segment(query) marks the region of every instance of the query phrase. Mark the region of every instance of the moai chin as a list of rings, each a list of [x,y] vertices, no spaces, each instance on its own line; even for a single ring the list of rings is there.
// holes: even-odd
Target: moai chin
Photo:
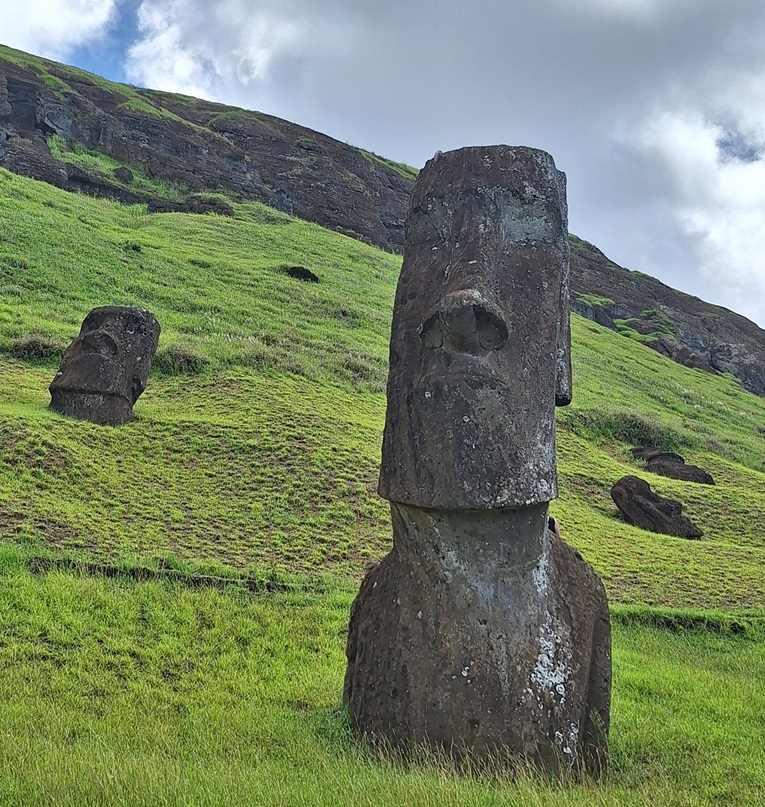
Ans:
[[[153,314],[145,309],[116,306],[107,306],[94,309],[85,317],[79,334],[66,350],[59,369],[49,388],[51,395],[50,407],[59,413],[100,424],[119,425],[136,419],[131,409],[146,387],[152,360],[158,345],[160,326]]]
[[[350,616],[344,696],[355,736],[405,752],[422,745],[477,762],[523,759],[546,770],[599,773],[606,763],[610,700],[610,628],[605,592],[597,573],[548,526],[548,504],[557,494],[555,455],[555,407],[571,401],[567,214],[564,177],[546,152],[520,147],[467,148],[437,155],[419,174],[410,203],[404,260],[396,295],[391,338],[388,401],[379,492],[391,502],[394,549],[365,577]]]

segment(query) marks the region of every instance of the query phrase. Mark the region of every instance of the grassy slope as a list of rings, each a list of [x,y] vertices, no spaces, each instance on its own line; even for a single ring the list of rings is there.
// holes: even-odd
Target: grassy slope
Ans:
[[[367,559],[379,557],[390,543],[386,505],[375,495],[390,311],[399,258],[256,205],[240,206],[237,219],[183,215],[147,215],[142,207],[127,208],[69,195],[3,172],[0,176],[0,359],[3,395],[0,399],[0,521],[7,535],[108,557],[170,553],[184,560],[358,575]],[[765,539],[756,524],[765,507],[765,401],[742,391],[733,380],[685,369],[594,324],[574,317],[575,405],[560,413],[559,448],[562,496],[553,506],[571,540],[604,575],[612,600],[674,606],[765,608]],[[143,305],[152,309],[161,321],[160,365],[172,371],[174,358],[188,356],[208,363],[195,375],[156,373],[136,408],[140,421],[115,431],[56,417],[47,411],[47,387],[57,360],[35,366],[9,357],[32,333],[61,346],[69,342],[89,307],[107,303]],[[681,499],[706,533],[701,543],[661,537],[624,525],[609,498],[608,487],[622,475],[640,470],[627,451],[632,443],[655,440],[710,468],[720,484],[709,487],[651,477],[657,491]],[[282,271],[291,264],[305,265],[321,277],[317,285],[294,280]]]
[[[237,219],[156,214],[69,195],[0,170],[0,528],[5,548],[0,571],[0,747],[4,756],[0,801],[43,804],[58,792],[70,804],[89,803],[383,803],[391,793],[407,804],[561,804],[556,786],[462,781],[432,768],[406,771],[376,764],[352,748],[338,713],[346,610],[364,564],[384,553],[390,542],[386,505],[374,495],[383,416],[388,324],[399,259],[253,204],[237,207]],[[562,496],[553,506],[569,538],[602,573],[613,602],[761,614],[765,609],[765,541],[756,525],[765,508],[765,401],[743,392],[734,381],[686,369],[576,316],[573,323],[576,403],[560,415],[558,443]],[[763,641],[690,632],[683,637],[637,626],[616,626],[613,771],[605,787],[568,789],[565,804],[750,804],[765,790],[761,694],[755,680],[765,672]],[[88,308],[109,302],[151,307],[162,323],[159,365],[136,408],[141,420],[115,431],[57,417],[45,409],[56,360],[20,361],[12,355],[46,346],[54,352],[75,334]],[[624,525],[610,501],[607,488],[621,475],[638,471],[628,446],[654,440],[709,468],[720,483],[714,488],[650,477],[655,489],[679,498],[706,533],[700,543],[652,535]],[[58,572],[33,577],[23,566],[26,556],[63,550],[78,556],[234,573],[331,575],[328,592],[250,597],[236,590],[194,592],[174,584],[95,580]],[[289,279],[283,268],[303,264],[322,278],[316,285]]]
[[[47,804],[362,805],[613,805],[754,805],[763,791],[765,696],[758,682],[765,673],[765,643],[745,639],[692,633],[682,636],[637,626],[616,626],[614,638],[615,682],[612,733],[612,770],[605,784],[568,787],[534,779],[460,778],[442,768],[381,764],[354,746],[337,702],[344,669],[343,636],[353,588],[346,586],[325,594],[297,593],[250,597],[234,589],[195,591],[181,585],[107,580],[52,573],[38,579],[29,574],[18,551],[0,551],[0,762],[0,802],[9,805]]]

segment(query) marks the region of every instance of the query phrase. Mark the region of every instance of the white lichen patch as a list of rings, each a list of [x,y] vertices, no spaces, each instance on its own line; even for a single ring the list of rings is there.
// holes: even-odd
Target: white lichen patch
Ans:
[[[552,615],[548,612],[544,623],[540,628],[537,640],[539,648],[537,658],[530,674],[530,680],[536,690],[541,703],[551,697],[558,701],[558,705],[563,706],[565,701],[567,683],[572,674],[571,661],[571,653],[562,641],[558,641],[558,636],[554,628]]]
[[[538,595],[540,599],[545,598],[549,591],[549,576],[550,572],[549,563],[549,545],[546,544],[535,566],[532,570],[532,578]]]

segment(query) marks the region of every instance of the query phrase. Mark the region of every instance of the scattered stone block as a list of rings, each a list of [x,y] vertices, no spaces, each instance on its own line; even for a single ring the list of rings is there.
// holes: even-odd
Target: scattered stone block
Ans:
[[[664,498],[652,491],[649,484],[643,479],[633,476],[624,476],[611,487],[611,497],[627,523],[652,532],[693,539],[701,538],[704,534],[691,520],[682,515],[683,505],[678,501]]]
[[[697,466],[686,464],[683,457],[675,453],[656,448],[638,447],[631,450],[635,458],[644,460],[646,470],[670,478],[702,484],[715,485],[714,479],[709,472]]]
[[[318,276],[310,270],[302,266],[291,266],[285,270],[287,275],[295,279],[307,282],[317,283],[321,281]]]

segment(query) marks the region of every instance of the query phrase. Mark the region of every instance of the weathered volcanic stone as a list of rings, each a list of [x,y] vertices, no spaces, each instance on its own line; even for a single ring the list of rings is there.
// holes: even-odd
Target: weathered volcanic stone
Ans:
[[[657,533],[695,539],[702,537],[703,533],[691,520],[682,515],[683,505],[678,501],[664,498],[653,492],[647,482],[635,476],[624,476],[613,485],[610,492],[613,500],[627,523]]]
[[[711,474],[707,471],[697,466],[658,459],[654,459],[646,464],[646,470],[665,477],[701,484],[715,485],[715,482]]]
[[[709,472],[697,466],[686,464],[684,458],[680,455],[657,448],[638,447],[631,450],[636,459],[643,459],[646,463],[645,468],[649,471],[670,478],[702,484],[715,485],[714,479]]]
[[[555,772],[569,770],[599,772],[606,762],[611,673],[609,616],[602,582],[589,565],[547,527],[547,503],[516,509],[438,511],[391,503],[395,549],[364,579],[351,613],[344,694],[355,735],[373,742],[379,740],[404,753],[421,744],[476,762],[507,759],[508,753]]]
[[[610,694],[610,628],[605,592],[595,571],[548,528],[548,503],[556,494],[554,406],[570,402],[565,178],[544,151],[500,146],[466,149],[437,156],[420,174],[410,206],[404,262],[394,308],[380,494],[391,500],[394,550],[364,579],[350,616],[344,696],[355,736],[370,743],[381,742],[404,753],[422,745],[477,762],[525,759],[546,769],[599,772],[606,763]]]
[[[100,424],[119,425],[135,419],[131,408],[146,387],[152,360],[158,344],[160,326],[153,314],[145,309],[109,306],[94,309],[85,317],[79,334],[66,351],[58,371],[50,386],[51,400],[50,407],[59,413]]]
[[[410,202],[404,259],[396,294],[391,338],[388,400],[379,493],[390,500],[425,507],[450,509],[528,506],[557,497],[555,454],[555,405],[571,402],[567,218],[564,174],[556,170],[551,156],[536,149],[501,147],[464,149],[435,157],[420,174]]]

